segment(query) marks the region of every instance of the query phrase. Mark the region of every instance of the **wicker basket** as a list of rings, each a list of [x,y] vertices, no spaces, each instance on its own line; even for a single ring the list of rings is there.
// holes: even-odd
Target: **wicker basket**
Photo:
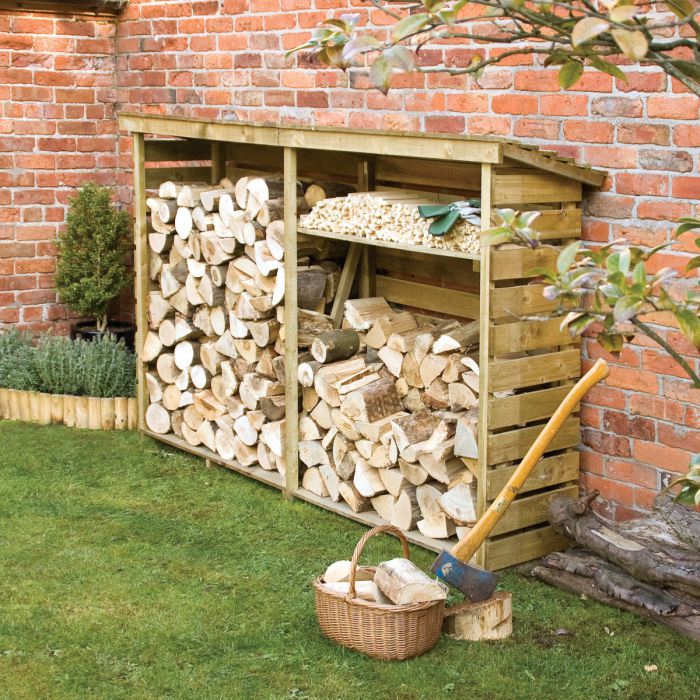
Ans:
[[[325,635],[337,643],[375,658],[387,660],[402,660],[423,654],[432,648],[439,640],[444,614],[444,600],[399,605],[381,604],[360,599],[355,596],[355,579],[358,562],[366,542],[376,534],[387,532],[396,535],[402,543],[404,558],[410,558],[407,541],[400,530],[390,525],[382,525],[373,528],[360,539],[353,553],[349,583],[349,591],[347,595],[330,591],[323,585],[321,577],[314,580],[316,610],[320,626]],[[374,571],[374,567],[365,567],[370,571]]]

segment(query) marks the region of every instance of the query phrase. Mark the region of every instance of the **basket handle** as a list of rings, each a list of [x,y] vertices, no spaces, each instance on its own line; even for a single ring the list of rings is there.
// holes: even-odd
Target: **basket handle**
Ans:
[[[359,560],[365,545],[369,539],[378,534],[385,533],[389,533],[394,535],[400,540],[402,545],[404,558],[410,559],[410,554],[407,541],[401,530],[392,525],[386,524],[376,526],[365,533],[358,542],[353,553],[351,564],[349,579],[349,588],[346,600],[352,600],[356,598],[355,582],[356,578],[356,571]]]

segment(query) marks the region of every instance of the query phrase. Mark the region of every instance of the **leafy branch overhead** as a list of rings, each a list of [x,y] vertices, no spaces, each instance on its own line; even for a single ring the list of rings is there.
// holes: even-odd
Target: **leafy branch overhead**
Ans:
[[[620,65],[642,62],[656,66],[683,84],[695,94],[700,95],[700,9],[695,0],[666,0],[656,4],[636,4],[631,0],[461,0],[424,0],[407,4],[389,0],[368,0],[392,20],[387,28],[370,31],[360,28],[360,15],[349,15],[327,20],[314,31],[310,39],[290,52],[310,51],[325,65],[345,69],[366,59],[373,85],[386,94],[394,71],[415,71],[481,75],[484,69],[514,56],[543,55],[545,66],[558,66],[558,78],[562,87],[569,88],[579,80],[587,66],[625,81],[625,75]],[[484,50],[474,55],[468,66],[458,67],[445,64],[425,65],[421,64],[421,49],[437,41],[455,43],[465,42]]]

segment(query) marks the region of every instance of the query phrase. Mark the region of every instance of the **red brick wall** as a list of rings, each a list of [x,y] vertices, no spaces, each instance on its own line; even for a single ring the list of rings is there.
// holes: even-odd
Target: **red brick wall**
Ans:
[[[303,41],[314,26],[331,12],[347,11],[348,6],[379,25],[385,18],[357,0],[200,0],[191,2],[133,0],[118,21],[115,45],[117,104],[122,109],[225,119],[511,136],[550,147],[609,170],[610,176],[601,193],[589,193],[585,237],[596,242],[623,236],[638,243],[653,244],[669,239],[674,218],[691,214],[699,215],[700,102],[656,71],[647,68],[630,70],[628,84],[599,73],[588,73],[568,94],[558,90],[555,73],[534,66],[529,57],[510,61],[510,65],[490,70],[481,80],[435,75],[399,76],[387,98],[370,89],[362,71],[331,71],[312,66],[301,57],[287,62],[283,52]],[[616,360],[608,384],[593,391],[584,408],[583,486],[599,488],[608,500],[610,513],[622,518],[647,509],[664,478],[686,470],[690,451],[700,451],[699,411],[700,391],[692,391],[671,362],[642,337]],[[117,181],[124,201],[129,199],[130,144],[124,137],[119,145]],[[424,60],[435,62],[442,57],[455,66],[468,59],[469,47],[444,46],[424,53]],[[658,331],[673,339],[697,366],[697,354],[662,317],[656,319]],[[676,249],[664,255],[664,264],[683,269],[685,253]],[[594,344],[585,343],[587,363],[600,353]],[[93,136],[80,136],[76,143],[89,143]]]
[[[106,184],[114,184],[117,140],[117,127],[114,117],[115,90],[114,85],[114,23],[40,14],[21,14],[0,13],[0,99],[2,114],[0,121],[0,323],[11,323],[36,330],[51,328],[64,332],[70,316],[66,308],[58,303],[52,285],[55,262],[54,237],[64,220],[67,203],[77,187],[87,179]]]

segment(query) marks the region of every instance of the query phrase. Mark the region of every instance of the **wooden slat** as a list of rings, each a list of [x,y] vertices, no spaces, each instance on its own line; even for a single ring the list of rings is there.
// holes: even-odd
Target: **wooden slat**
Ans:
[[[145,146],[145,159],[147,163],[156,162],[172,162],[205,161],[209,160],[211,156],[211,142],[193,139],[147,139]]]
[[[556,302],[547,300],[543,294],[545,284],[531,284],[496,288],[492,291],[491,318],[496,319],[514,319],[527,315],[533,315],[551,312],[556,308]]]
[[[564,385],[513,395],[501,398],[489,398],[488,423],[491,429],[496,429],[518,425],[550,417],[573,386],[572,382]]]
[[[567,345],[579,342],[578,338],[573,336],[566,330],[560,330],[561,319],[556,318],[543,321],[531,320],[491,326],[491,351],[493,356],[556,346]]]
[[[211,142],[211,163],[210,182],[213,184],[218,184],[226,175],[226,144],[219,142]]]
[[[563,239],[578,238],[581,236],[582,216],[582,209],[575,208],[546,210],[540,211],[540,214],[533,224],[533,229],[539,233],[539,238],[541,241],[557,239]],[[501,220],[497,214],[494,214],[494,225],[498,225]]]
[[[493,465],[523,458],[542,430],[543,424],[529,427],[521,428],[489,436],[489,454],[488,458],[489,464]],[[580,443],[580,419],[576,416],[570,416],[564,423],[558,433],[552,440],[547,450],[549,452],[576,446]]]
[[[401,250],[406,251],[412,254],[417,253],[423,253],[428,255],[441,256],[454,259],[463,260],[477,260],[480,256],[477,254],[464,253],[460,251],[440,249],[377,239],[325,231],[314,229],[299,228],[299,233],[328,239],[344,241],[350,243],[357,243],[396,250]]]
[[[148,323],[146,301],[149,289],[147,231],[146,204],[145,142],[143,134],[135,134],[133,140],[134,216],[134,231],[135,251],[134,264],[136,278],[135,282],[136,318],[137,331],[136,336],[138,426],[141,431],[145,428],[145,415],[148,404],[148,395],[145,383],[145,365],[140,358],[141,353],[148,328]]]
[[[147,189],[157,189],[160,184],[166,181],[184,182],[189,181],[195,181],[210,182],[211,178],[211,168],[208,166],[194,166],[190,167],[146,168],[145,185]]]
[[[580,350],[575,348],[558,352],[526,357],[510,360],[504,360],[490,363],[489,371],[491,376],[489,381],[491,391],[502,391],[521,388],[569,379],[578,376],[580,372]]]
[[[518,279],[536,276],[533,273],[534,268],[554,268],[559,251],[558,249],[545,247],[533,249],[519,247],[515,248],[503,248],[493,250],[493,262],[491,268],[491,280]]]
[[[556,533],[550,525],[545,525],[528,531],[487,541],[484,546],[485,551],[484,566],[488,569],[494,571],[519,564],[565,548],[571,543],[568,539]]]
[[[520,494],[565,482],[578,480],[580,455],[575,450],[548,457],[542,457],[529,476],[520,491]],[[488,470],[487,477],[486,496],[487,500],[494,500],[515,471],[515,465]]]
[[[397,183],[419,185],[424,186],[428,184],[435,189],[450,191],[460,191],[466,193],[479,193],[481,184],[480,179],[480,165],[471,163],[459,163],[448,161],[402,158],[387,156],[379,156],[375,159],[376,167],[376,180],[380,183]]]
[[[398,274],[402,278],[443,287],[479,289],[480,277],[479,273],[473,271],[472,266],[475,261],[468,261],[427,253],[412,251],[409,257],[401,250],[381,247],[377,249],[377,257],[376,261],[378,269]]]
[[[553,498],[560,496],[566,496],[574,499],[578,497],[578,485],[569,485],[564,487],[516,499],[504,514],[492,531],[491,536],[496,536],[535,525],[547,522],[549,505]]]
[[[256,465],[249,467],[244,467],[235,460],[226,460],[216,453],[203,446],[192,447],[184,440],[172,434],[163,435],[154,433],[146,429],[142,433],[158,441],[172,446],[213,463],[244,475],[248,477],[279,489],[283,489],[284,483],[282,477],[277,471],[267,471]]]
[[[479,295],[465,292],[431,286],[397,279],[381,275],[377,275],[376,280],[377,295],[385,297],[387,301],[430,311],[446,313],[470,319],[478,319],[479,309]]]
[[[494,171],[494,206],[544,203],[568,201],[580,201],[582,197],[582,187],[580,182],[572,179],[564,179],[555,174],[548,173],[533,169],[523,168],[499,168]]]
[[[344,304],[348,299],[357,271],[363,248],[359,243],[354,243],[350,245],[341,274],[330,314],[332,323],[335,328],[340,328],[344,312]]]
[[[584,183],[598,187],[602,185],[607,174],[603,171],[594,170],[589,167],[576,166],[558,159],[549,157],[536,149],[530,149],[517,144],[506,144],[504,146],[504,157],[567,177],[572,177]]]
[[[293,148],[284,148],[284,245],[285,285],[284,308],[285,338],[284,366],[285,372],[285,441],[284,454],[286,467],[285,472],[285,493],[288,499],[299,486],[298,441],[298,367],[297,344],[298,333],[297,314],[298,306],[297,281],[297,153]]]

